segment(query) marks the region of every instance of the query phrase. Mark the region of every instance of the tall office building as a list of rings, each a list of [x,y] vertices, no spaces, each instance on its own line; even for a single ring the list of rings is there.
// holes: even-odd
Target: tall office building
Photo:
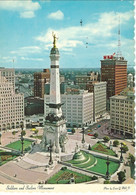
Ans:
[[[50,73],[49,69],[44,69],[43,72],[34,73],[34,96],[37,97],[44,98],[45,88],[45,83],[49,83],[50,79]]]
[[[108,99],[112,96],[119,94],[123,89],[127,87],[127,61],[123,58],[125,57],[116,57],[112,55],[110,56],[104,56],[104,58],[105,59],[101,60],[101,81],[106,81],[107,83],[107,99]]]
[[[76,75],[75,80],[76,85],[80,86],[80,88],[86,90],[86,86],[89,81],[97,81],[99,77],[99,73],[97,72],[91,72],[93,71],[90,72],[86,75]]]
[[[5,77],[8,82],[11,83],[12,83],[13,89],[15,89],[15,70],[10,68],[8,68],[0,67],[1,75],[1,76]]]
[[[96,118],[100,118],[102,114],[103,115],[106,111],[106,89],[107,83],[105,82],[91,81],[93,82],[89,82],[87,85],[87,88],[89,92],[93,92],[93,119],[95,122]]]
[[[22,123],[23,121],[24,123],[24,96],[21,94],[16,94],[15,91],[14,87],[15,79],[14,70],[8,69],[0,69],[0,130],[5,130],[10,129],[19,128]],[[2,76],[5,74],[3,73],[4,71],[6,76]],[[9,76],[9,79],[5,78]],[[10,78],[11,76],[11,80]]]
[[[134,97],[134,93],[133,88],[125,88],[127,89],[123,90],[121,94],[110,97],[110,116],[111,130],[112,132],[120,134],[128,137],[134,137],[135,132],[134,130],[135,126],[134,119],[134,115],[135,111],[134,110],[135,106]]]

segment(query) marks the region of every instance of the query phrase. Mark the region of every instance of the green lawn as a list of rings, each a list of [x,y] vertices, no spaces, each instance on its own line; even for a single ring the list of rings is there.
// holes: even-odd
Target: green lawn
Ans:
[[[80,183],[90,181],[92,180],[92,178],[88,176],[75,172],[74,172],[70,170],[66,169],[67,170],[61,170],[53,176],[46,182],[49,184],[68,184],[70,180],[70,178],[74,177],[75,179],[75,183]]]
[[[97,164],[92,167],[86,170],[88,170],[92,171],[103,174],[105,175],[107,170],[106,160],[107,162],[107,160],[96,157],[97,161]],[[110,163],[109,167],[109,171],[111,175],[116,171],[117,171],[118,167],[119,167],[119,163],[111,161],[109,161]]]
[[[18,156],[11,154],[13,153],[7,152],[3,152],[5,151],[0,150],[0,166],[12,160]],[[7,157],[7,159],[5,160],[2,159],[2,157]],[[8,156],[9,156],[9,157],[8,158]]]
[[[105,154],[109,155],[114,156],[116,155],[114,151],[110,149],[108,149],[108,147],[101,143],[96,143],[96,144],[92,146],[91,150],[94,151]]]
[[[16,141],[5,146],[12,149],[15,149],[21,151],[22,147],[21,141],[19,140],[17,141]],[[24,151],[26,149],[27,150],[28,149],[29,151],[30,146],[32,142],[33,141],[24,140],[24,146],[23,144]]]

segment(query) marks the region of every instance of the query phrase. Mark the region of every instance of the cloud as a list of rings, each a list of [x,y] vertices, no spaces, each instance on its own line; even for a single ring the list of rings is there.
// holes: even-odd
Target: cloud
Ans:
[[[9,62],[13,62],[12,63],[18,60],[17,59],[15,56],[2,56],[1,58],[0,56],[0,61],[5,63]]]
[[[30,61],[28,60],[33,61],[43,61],[43,59],[41,58],[31,58],[25,57],[21,57],[22,60],[25,60]]]
[[[56,20],[63,20],[64,19],[64,15],[62,11],[58,10],[57,12],[50,13],[48,16],[48,18]]]
[[[58,29],[50,29],[52,28],[47,29],[46,33],[36,37],[35,39],[39,41],[44,44],[46,50],[52,47],[52,32],[54,31],[57,35],[59,38],[59,42],[58,40],[57,45],[60,50],[71,51],[76,47],[85,46],[85,43],[88,42],[91,44],[98,46],[99,45],[103,45],[103,46],[108,43],[110,43],[112,47],[114,47],[116,43],[114,43],[111,40],[114,40],[114,42],[117,37],[117,33],[115,34],[115,28],[117,32],[118,26],[118,20],[120,16],[120,23],[122,24],[126,24],[133,16],[133,11],[129,11],[129,12],[120,13],[110,12],[105,12],[100,14],[96,14],[97,19],[98,18],[96,22],[92,22],[82,26],[74,26]]]
[[[31,18],[35,17],[35,15],[33,11],[24,11],[26,12],[21,12],[20,15],[21,18]]]
[[[0,1],[0,9],[5,10],[12,11],[16,11],[20,13],[20,17],[25,18],[31,18],[35,16],[34,12],[39,9],[40,9],[40,4],[38,2],[34,2],[31,0],[24,1],[20,0],[10,1],[5,0],[7,1]]]
[[[28,46],[24,47],[18,48],[18,50],[14,51],[9,52],[12,54],[16,54],[20,56],[30,54],[41,53],[41,48],[37,46]]]

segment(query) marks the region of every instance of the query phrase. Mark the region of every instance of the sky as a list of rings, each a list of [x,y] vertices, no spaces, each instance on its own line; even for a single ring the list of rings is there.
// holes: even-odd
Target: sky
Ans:
[[[134,8],[133,1],[121,0],[85,1],[81,1],[63,0],[59,1],[55,0],[4,0],[0,0],[0,66],[8,68],[50,68],[50,61],[49,56],[53,41],[52,32],[54,32],[58,38],[57,42],[57,46],[60,52],[60,68],[100,68],[100,60],[102,60],[104,55],[111,55],[115,52],[116,54],[118,50],[118,34],[119,22],[120,24],[120,38],[121,44],[120,48],[122,54],[128,62],[129,67],[134,65]],[[79,23],[82,19],[82,25]]]

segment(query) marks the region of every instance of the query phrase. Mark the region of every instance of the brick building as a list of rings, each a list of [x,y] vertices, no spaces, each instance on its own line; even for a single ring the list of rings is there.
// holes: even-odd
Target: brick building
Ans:
[[[101,60],[101,81],[106,81],[107,83],[107,99],[108,99],[112,96],[119,94],[123,89],[127,87],[127,61],[123,58],[125,57],[115,57],[113,55],[111,59],[105,59]]]
[[[44,69],[43,72],[34,73],[34,96],[37,97],[44,98],[45,88],[45,83],[48,83],[50,80],[50,73],[49,69]]]

